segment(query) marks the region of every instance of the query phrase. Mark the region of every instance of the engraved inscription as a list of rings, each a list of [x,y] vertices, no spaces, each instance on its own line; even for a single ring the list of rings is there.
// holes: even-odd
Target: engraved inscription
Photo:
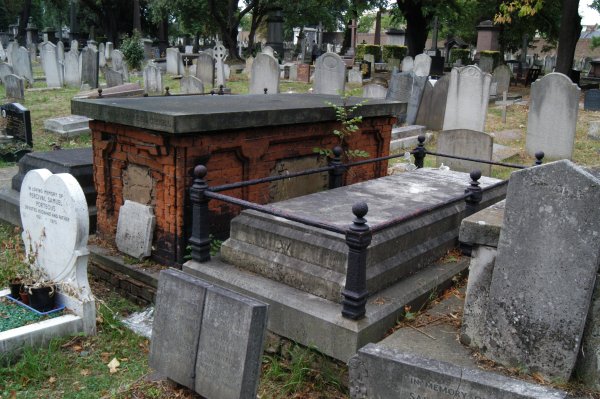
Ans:
[[[445,397],[464,399],[489,399],[474,393],[462,390],[459,383],[457,387],[451,387],[447,385],[421,379],[416,377],[410,376],[408,380],[411,386],[409,394],[409,399],[431,399]],[[436,392],[429,395],[423,391],[429,391]],[[416,386],[418,389],[414,390]]]
[[[35,214],[37,219],[47,221],[51,224],[57,224],[60,222],[69,222],[70,218],[62,213],[63,211],[63,194],[44,188],[28,186],[27,188],[27,195],[32,200],[28,203],[23,205],[24,209]]]

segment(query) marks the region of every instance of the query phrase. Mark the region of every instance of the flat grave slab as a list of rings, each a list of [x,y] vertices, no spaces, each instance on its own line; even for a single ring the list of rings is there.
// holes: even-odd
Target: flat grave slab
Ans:
[[[46,131],[68,137],[73,137],[85,134],[90,133],[89,124],[90,119],[86,117],[77,115],[72,115],[68,116],[48,119],[44,121],[44,128]]]

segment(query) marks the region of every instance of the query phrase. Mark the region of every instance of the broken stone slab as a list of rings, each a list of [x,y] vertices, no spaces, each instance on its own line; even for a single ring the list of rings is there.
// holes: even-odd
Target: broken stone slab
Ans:
[[[77,115],[72,115],[68,116],[48,119],[44,121],[44,129],[48,132],[57,134],[68,137],[75,137],[81,135],[90,133],[89,124],[90,119],[86,117]]]
[[[138,259],[142,259],[151,255],[154,229],[156,221],[156,218],[152,207],[126,199],[124,205],[120,207],[115,242],[119,251]]]

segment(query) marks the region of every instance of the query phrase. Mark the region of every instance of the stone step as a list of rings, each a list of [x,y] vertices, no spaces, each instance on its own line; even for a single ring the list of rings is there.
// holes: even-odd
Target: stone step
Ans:
[[[392,129],[391,138],[392,140],[405,138],[415,136],[421,135],[425,133],[426,127],[421,125],[407,125],[409,126],[395,127]]]
[[[418,143],[418,136],[411,136],[409,137],[392,140],[390,143],[390,152],[393,153],[398,152],[404,150],[411,150],[417,147]],[[433,133],[428,132],[423,134],[426,136],[425,144],[431,140],[433,136]]]

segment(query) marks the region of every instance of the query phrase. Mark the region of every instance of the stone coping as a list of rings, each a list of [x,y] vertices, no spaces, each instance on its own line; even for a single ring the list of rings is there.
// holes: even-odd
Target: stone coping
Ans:
[[[163,96],[136,98],[73,99],[71,105],[72,114],[81,115],[97,120],[168,133],[184,133],[205,132],[304,123],[328,122],[336,120],[334,109],[325,102],[341,105],[342,101],[339,96],[311,94],[278,94],[270,95],[258,94],[258,95],[214,96]],[[393,117],[402,111],[402,102],[370,99],[358,111],[364,117]],[[349,107],[365,99],[352,96],[348,101]]]

